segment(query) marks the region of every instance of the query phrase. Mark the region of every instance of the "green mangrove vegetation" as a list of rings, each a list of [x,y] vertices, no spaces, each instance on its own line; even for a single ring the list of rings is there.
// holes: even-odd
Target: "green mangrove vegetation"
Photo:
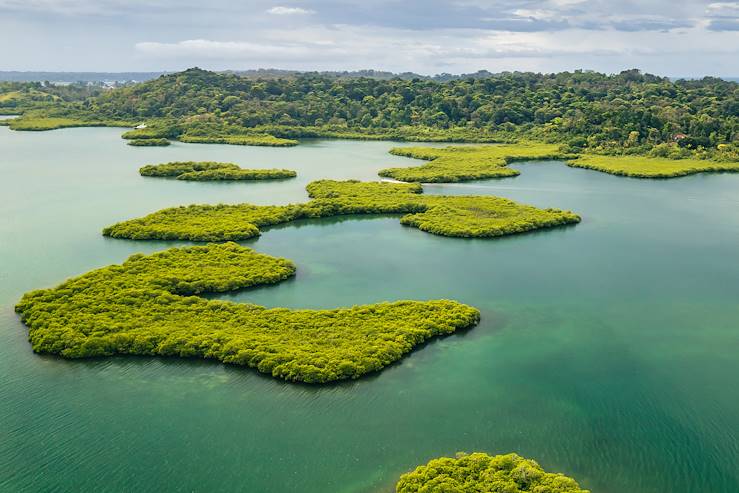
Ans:
[[[450,334],[478,323],[480,314],[475,308],[450,300],[420,301],[401,301],[327,310],[293,310],[205,299],[194,295],[210,292],[222,292],[280,282],[295,274],[295,267],[290,261],[261,254],[233,243],[171,249],[151,255],[134,255],[121,265],[108,266],[69,280],[54,288],[26,293],[15,308],[29,329],[29,338],[35,352],[78,358],[121,354],[171,356],[215,359],[225,363],[248,366],[279,379],[311,383],[321,383],[354,378],[379,370],[400,359],[415,347],[433,337]]]
[[[23,114],[22,116],[11,120],[9,126],[11,130],[26,131],[46,131],[65,128],[82,127],[98,127],[102,126],[117,127],[127,127],[135,125],[131,122],[115,120],[101,120],[93,119],[85,120],[76,118],[58,117],[49,117]]]
[[[155,138],[151,139],[133,139],[128,141],[127,144],[131,146],[150,147],[165,147],[171,144],[169,140],[165,138]]]
[[[261,206],[248,204],[228,205],[192,205],[164,209],[141,218],[121,222],[105,228],[103,234],[111,237],[141,240],[150,239],[205,241],[239,240],[258,236],[261,228],[303,219],[355,214],[402,214],[401,223],[433,234],[457,237],[494,237],[577,223],[581,218],[573,212],[556,209],[541,209],[494,196],[453,196],[423,195],[421,185],[400,183],[319,180],[308,184],[307,190],[312,200],[306,203],[277,206]]]
[[[188,143],[204,143],[282,147],[288,147],[298,145],[298,141],[294,139],[277,137],[261,130],[250,129],[219,123],[210,119],[192,118],[182,122],[170,120],[155,120],[147,123],[145,127],[132,129],[121,136],[125,139],[155,139],[166,138]]]
[[[173,162],[155,165],[147,165],[139,169],[141,176],[158,177],[174,177],[180,180],[197,181],[221,181],[256,180],[285,179],[297,176],[295,171],[284,169],[243,169],[233,163],[211,162]]]
[[[402,168],[388,168],[379,171],[378,175],[406,182],[454,182],[493,178],[516,176],[519,172],[506,166],[509,162],[527,160],[561,159],[572,156],[560,150],[560,146],[553,144],[512,144],[508,145],[493,145],[477,147],[453,147],[439,148],[417,147],[403,147],[390,149],[392,154],[431,161],[421,166]]]
[[[433,460],[401,476],[396,486],[396,493],[434,493],[438,492],[461,493],[589,493],[580,487],[575,480],[562,474],[545,472],[537,462],[512,453],[504,455],[491,456],[480,452],[471,454],[458,454],[456,458],[445,457]]]
[[[580,155],[577,159],[568,161],[569,166],[594,170],[621,176],[644,178],[669,178],[707,172],[739,172],[739,161],[731,162],[723,162],[693,159],[672,159],[657,157],[623,156]]]

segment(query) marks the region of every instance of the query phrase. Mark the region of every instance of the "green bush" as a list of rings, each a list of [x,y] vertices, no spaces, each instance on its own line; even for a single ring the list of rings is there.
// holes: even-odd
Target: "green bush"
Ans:
[[[328,310],[293,310],[205,299],[194,295],[209,292],[223,292],[279,282],[295,274],[295,267],[290,261],[261,254],[233,243],[174,248],[151,255],[134,255],[121,265],[108,266],[69,280],[55,288],[30,292],[24,296],[15,308],[29,329],[29,337],[34,351],[75,358],[128,354],[207,358],[250,367],[284,380],[318,383],[357,378],[367,373],[377,371],[400,359],[418,345],[431,338],[473,326],[479,321],[479,312],[474,308],[452,301],[402,301]]]
[[[396,486],[396,493],[562,493],[589,493],[581,488],[574,479],[558,473],[550,473],[543,470],[535,461],[511,454],[492,456],[482,453],[474,453],[469,455],[460,454],[455,458],[441,458],[432,460],[427,464],[401,476]]]
[[[165,209],[141,218],[125,221],[105,228],[103,234],[110,237],[136,239],[180,239],[196,241],[221,241],[245,239],[260,235],[259,228],[285,223],[299,219],[326,217],[354,214],[405,214],[401,219],[401,223],[438,235],[461,237],[493,237],[580,222],[579,216],[571,212],[554,209],[542,209],[491,196],[449,196],[423,195],[421,185],[395,183],[321,180],[308,184],[307,190],[312,200],[305,203],[280,206],[260,206],[248,204],[230,205],[193,205]]]
[[[209,162],[174,162],[155,165],[147,165],[139,169],[141,176],[160,177],[175,177],[180,180],[197,181],[203,181],[260,180],[293,178],[298,175],[295,171],[283,169],[243,169],[233,163]]]

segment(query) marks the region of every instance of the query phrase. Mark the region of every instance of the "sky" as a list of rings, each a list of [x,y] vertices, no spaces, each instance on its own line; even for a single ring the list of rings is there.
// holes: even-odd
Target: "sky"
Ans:
[[[343,0],[246,1],[209,0],[0,0],[0,25],[5,47],[0,58],[0,70],[71,71],[173,71],[195,66],[212,70],[270,68],[306,70],[349,70],[370,69],[427,74],[514,70],[544,72],[583,69],[612,73],[631,68],[671,77],[739,76],[739,2],[688,0]]]

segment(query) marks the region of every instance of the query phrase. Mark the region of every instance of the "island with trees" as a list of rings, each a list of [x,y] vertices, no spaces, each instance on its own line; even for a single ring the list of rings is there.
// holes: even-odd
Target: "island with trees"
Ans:
[[[562,474],[545,472],[537,462],[522,457],[514,453],[492,456],[481,452],[469,454],[459,453],[455,458],[447,457],[435,459],[401,476],[396,486],[396,493],[431,493],[435,492],[478,493],[590,493],[580,487],[575,480]]]
[[[82,92],[45,101],[27,101],[12,108],[22,116],[10,125],[14,129],[39,130],[78,125],[137,125],[144,123],[148,128],[127,133],[128,138],[165,138],[190,142],[211,142],[254,145],[295,145],[300,137],[389,139],[415,141],[480,142],[531,142],[562,145],[564,153],[621,156],[636,156],[733,162],[739,161],[739,83],[709,77],[699,80],[673,80],[631,70],[612,75],[581,71],[544,74],[513,72],[442,79],[358,76],[339,77],[314,73],[290,73],[273,75],[218,73],[195,68],[107,91]],[[33,90],[50,93],[62,89],[49,89],[36,85]],[[5,94],[16,93],[23,88],[7,86]]]
[[[553,144],[540,144],[523,143],[513,144],[437,148],[427,147],[401,147],[390,149],[391,154],[430,161],[419,166],[387,168],[379,171],[380,176],[407,182],[446,183],[517,176],[521,172],[506,166],[513,161],[562,160],[572,167],[589,169],[616,175],[643,178],[670,178],[708,172],[739,172],[739,161],[719,161],[692,158],[672,159],[661,157],[639,156],[620,156],[585,154],[574,154],[566,150],[566,146],[560,146]]]
[[[450,147],[442,148],[420,147],[402,147],[390,149],[391,154],[419,159],[428,160],[429,163],[416,167],[390,168],[380,170],[378,175],[406,182],[444,183],[515,176],[519,174],[517,170],[506,167],[510,162],[518,161],[564,159],[572,156],[561,150],[558,144],[509,144],[507,145],[492,145],[477,147]]]
[[[199,162],[189,161],[187,162],[172,162],[154,165],[148,165],[141,167],[139,171],[142,176],[153,177],[170,177],[187,181],[247,181],[287,179],[297,177],[296,171],[285,169],[242,169],[236,163],[213,162]]]
[[[277,378],[293,382],[321,383],[357,378],[367,373],[378,371],[398,360],[428,339],[472,327],[479,322],[479,313],[475,308],[450,300],[390,302],[328,310],[292,310],[201,298],[198,294],[230,291],[280,282],[294,275],[296,268],[290,261],[265,255],[232,242],[184,248],[174,248],[150,255],[134,255],[121,265],[108,266],[69,280],[54,288],[26,293],[15,308],[29,329],[29,337],[34,351],[72,358],[107,356],[119,354],[216,359],[225,363],[251,367]]]
[[[171,144],[169,140],[164,138],[153,138],[151,139],[132,139],[127,142],[128,145],[138,147],[165,147]]]
[[[492,196],[444,196],[423,194],[421,185],[400,183],[320,180],[308,184],[307,190],[311,200],[306,203],[274,206],[244,204],[230,205],[196,205],[175,207],[161,210],[141,218],[124,221],[105,228],[103,234],[110,237],[143,240],[157,239],[165,240],[216,241],[241,240],[258,236],[261,228],[303,219],[359,214],[402,214],[401,223],[430,233],[444,236],[485,238],[521,233],[538,229],[574,224],[580,222],[580,217],[573,212],[550,208],[543,209]]]

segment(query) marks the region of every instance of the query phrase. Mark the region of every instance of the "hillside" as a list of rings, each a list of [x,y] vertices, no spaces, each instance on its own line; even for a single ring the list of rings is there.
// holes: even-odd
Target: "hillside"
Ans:
[[[443,82],[415,79],[339,78],[314,74],[299,74],[284,78],[255,78],[194,68],[138,84],[111,90],[78,104],[63,107],[65,113],[92,120],[144,120],[167,125],[162,137],[182,133],[184,128],[201,127],[196,133],[240,134],[259,131],[280,137],[377,135],[399,139],[408,134],[408,140],[427,140],[413,136],[430,129],[438,139],[476,141],[530,139],[564,143],[576,149],[588,148],[597,152],[643,154],[651,151],[662,157],[685,157],[689,154],[734,155],[739,125],[739,84],[715,78],[673,81],[633,70],[614,75],[578,71],[554,74],[508,73]]]

